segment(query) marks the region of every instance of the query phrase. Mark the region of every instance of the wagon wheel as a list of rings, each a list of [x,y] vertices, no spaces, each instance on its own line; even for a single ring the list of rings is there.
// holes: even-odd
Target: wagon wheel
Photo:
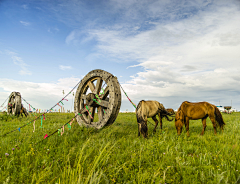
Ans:
[[[21,94],[18,92],[12,92],[9,98],[8,103],[8,108],[7,110],[8,114],[16,115],[20,113],[21,107]]]
[[[75,114],[81,113],[81,116],[77,116],[77,120],[78,124],[88,127],[92,127],[98,129],[99,129],[106,125],[111,125],[116,119],[120,109],[121,103],[121,92],[119,84],[117,78],[111,74],[102,70],[98,69],[90,72],[83,78],[77,89],[74,104],[74,110]]]

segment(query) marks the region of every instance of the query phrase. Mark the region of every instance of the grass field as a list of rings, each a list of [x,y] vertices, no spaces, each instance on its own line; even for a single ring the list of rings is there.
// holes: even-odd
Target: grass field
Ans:
[[[120,113],[114,124],[101,130],[97,130],[81,127],[74,121],[70,131],[65,125],[65,132],[61,137],[57,133],[36,145],[34,144],[42,140],[46,133],[49,135],[71,119],[75,115],[72,113],[53,113],[51,114],[46,114],[46,120],[43,121],[43,128],[40,128],[40,120],[36,121],[36,129],[34,133],[32,123],[21,129],[2,137],[3,134],[17,128],[33,119],[33,117],[23,118],[16,118],[0,114],[0,134],[1,138],[0,151],[0,183],[73,183],[159,183],[227,183],[240,183],[240,113],[228,114],[223,114],[226,125],[223,133],[219,132],[215,137],[211,122],[207,118],[207,127],[204,136],[200,136],[202,125],[201,121],[190,121],[190,137],[186,137],[185,128],[182,134],[178,136],[173,122],[163,121],[163,132],[158,128],[156,134],[152,134],[153,126],[148,123],[149,131],[149,138],[145,139],[137,136],[137,126],[135,114],[131,113],[125,114]]]

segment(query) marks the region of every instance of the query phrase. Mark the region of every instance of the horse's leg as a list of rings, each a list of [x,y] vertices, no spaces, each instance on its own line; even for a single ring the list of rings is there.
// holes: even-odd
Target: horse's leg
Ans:
[[[184,117],[184,122],[187,134],[188,137],[189,135],[189,118],[187,116],[185,119]]]
[[[162,131],[162,117],[160,115],[159,119],[160,123],[160,127]]]
[[[162,118],[160,113],[158,113],[160,125],[161,131],[162,129]]]
[[[214,133],[216,136],[217,132],[217,124],[216,123],[214,113],[213,115],[209,115],[209,117],[212,122],[214,130]]]
[[[148,136],[148,132],[147,121],[144,121],[144,122],[140,124],[139,122],[139,134],[137,135],[140,135],[140,132],[144,138],[147,138]]]
[[[148,137],[148,129],[147,122],[147,118],[145,122],[147,130],[146,137]]]
[[[139,122],[138,124],[138,136],[140,136],[140,126],[141,126]]]
[[[147,121],[147,117],[148,116],[144,115],[140,123],[139,121],[138,124],[139,131],[138,135],[140,135],[140,132],[142,134],[144,138],[147,138],[148,136],[148,132]]]
[[[205,118],[202,118],[203,129],[200,135],[203,135],[205,131],[207,125],[206,124],[206,118],[208,117],[203,117]]]
[[[153,131],[154,132],[156,132],[157,124],[158,126],[158,121],[156,117],[156,115],[151,118],[155,121],[155,127]]]

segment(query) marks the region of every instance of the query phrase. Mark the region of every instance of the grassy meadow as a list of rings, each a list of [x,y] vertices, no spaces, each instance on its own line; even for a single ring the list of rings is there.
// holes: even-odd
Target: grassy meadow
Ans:
[[[178,136],[175,128],[174,121],[169,122],[164,119],[162,132],[158,127],[156,134],[152,133],[154,127],[148,123],[149,131],[149,139],[144,139],[137,136],[137,128],[136,117],[134,113],[120,114],[113,125],[104,128],[100,130],[95,130],[90,128],[80,127],[75,121],[72,126],[70,131],[65,125],[65,132],[61,137],[57,133],[47,139],[43,140],[45,134],[50,134],[74,117],[74,113],[51,113],[45,115],[46,120],[43,120],[43,128],[40,128],[41,120],[36,120],[36,129],[34,133],[32,123],[22,128],[3,137],[2,135],[25,124],[33,119],[33,116],[27,118],[23,117],[18,118],[0,114],[0,134],[1,138],[0,151],[0,183],[22,183],[26,184],[31,183],[69,183],[73,184],[80,183],[148,183],[189,183],[193,184],[202,183],[240,183],[240,113],[228,114],[222,114],[226,124],[223,134],[218,129],[218,134],[214,136],[212,124],[208,117],[207,122],[207,127],[204,136],[200,136],[202,128],[202,124],[200,120],[194,121],[190,121],[190,137],[186,136],[185,128],[182,134]],[[35,145],[35,142],[43,141]]]

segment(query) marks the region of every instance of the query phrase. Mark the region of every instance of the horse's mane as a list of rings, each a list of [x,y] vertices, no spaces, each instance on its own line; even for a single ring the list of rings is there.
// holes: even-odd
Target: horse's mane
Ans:
[[[182,102],[182,103],[178,109],[178,111],[183,109],[182,108],[182,107],[184,103],[192,103],[188,101],[186,101]]]
[[[148,131],[147,125],[144,120],[142,114],[142,102],[144,102],[144,100],[141,100],[138,104],[136,110],[137,121],[140,127],[140,131],[145,138],[146,138],[146,135]]]
[[[141,100],[138,104],[136,109],[136,113],[141,107],[141,105],[144,100]]]

